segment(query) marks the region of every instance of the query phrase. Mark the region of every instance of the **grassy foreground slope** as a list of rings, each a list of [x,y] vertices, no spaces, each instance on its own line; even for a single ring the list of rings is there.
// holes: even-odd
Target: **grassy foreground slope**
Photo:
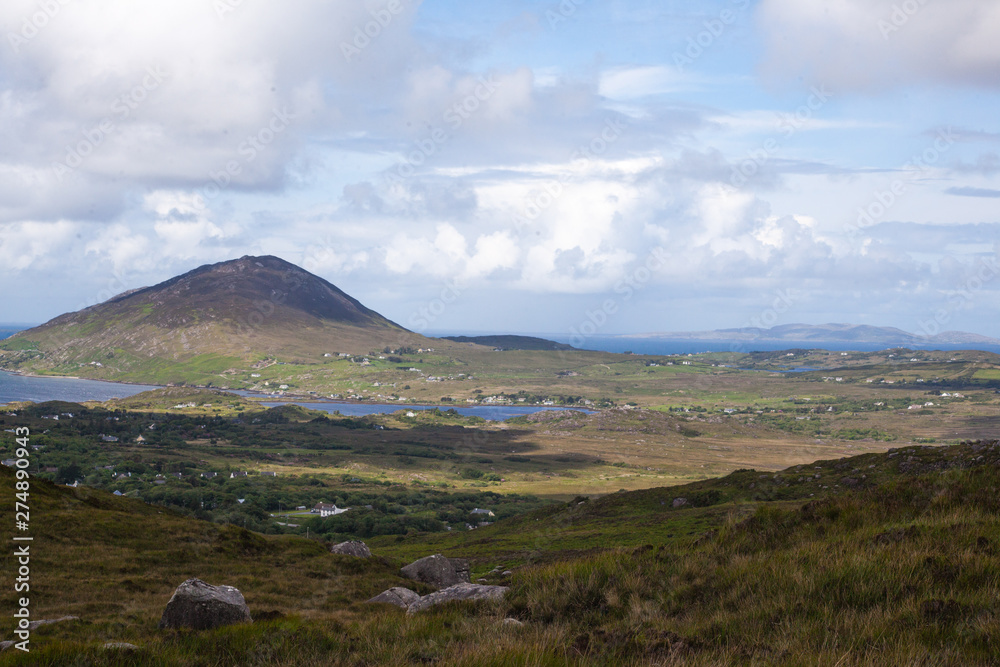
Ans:
[[[419,535],[372,546],[378,558],[365,562],[327,554],[320,543],[289,537],[272,538],[177,517],[158,508],[93,492],[37,483],[32,495],[35,534],[32,582],[35,619],[75,614],[83,620],[37,629],[31,655],[1,654],[0,663],[23,665],[282,665],[509,664],[708,665],[712,664],[931,665],[992,665],[1000,651],[1000,443],[982,442],[944,448],[911,448],[791,469],[776,476],[745,472],[685,487],[618,494],[596,501],[571,503],[453,538],[445,554],[472,557],[474,578],[501,561],[514,566],[509,596],[500,604],[446,607],[414,616],[361,604],[368,596],[400,581],[393,573],[411,549],[424,555],[432,545]],[[191,575],[241,588],[259,623],[199,633],[157,631],[155,625],[173,587]],[[1,468],[3,520],[12,525],[12,474]],[[141,650],[127,656],[100,648],[106,640],[137,643]],[[558,542],[562,530],[589,532],[586,548]],[[510,556],[529,546],[549,556],[536,563]],[[547,523],[548,529],[530,531],[520,522]],[[13,571],[11,555],[3,554],[3,571]],[[523,626],[503,625],[505,616],[521,619]],[[521,543],[505,552],[501,539]],[[683,496],[689,503],[675,508],[672,501]],[[12,621],[0,625],[6,639]]]

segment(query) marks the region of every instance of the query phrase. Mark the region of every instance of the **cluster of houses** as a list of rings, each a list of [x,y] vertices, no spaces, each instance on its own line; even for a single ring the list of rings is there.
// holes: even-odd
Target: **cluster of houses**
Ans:
[[[43,415],[40,417],[43,419],[53,420],[57,421],[62,417],[69,418],[73,418],[73,413],[66,412],[66,413],[57,414]]]

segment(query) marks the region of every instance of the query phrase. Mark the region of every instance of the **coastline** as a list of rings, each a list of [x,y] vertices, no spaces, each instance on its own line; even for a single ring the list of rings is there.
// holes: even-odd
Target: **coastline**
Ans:
[[[162,387],[165,385],[157,385],[145,383],[114,380],[99,379],[77,376],[46,374],[40,374],[17,370],[11,370],[0,367],[0,372],[28,378],[53,379],[71,379],[95,382],[102,382],[112,384],[116,384],[138,386],[145,386]]]

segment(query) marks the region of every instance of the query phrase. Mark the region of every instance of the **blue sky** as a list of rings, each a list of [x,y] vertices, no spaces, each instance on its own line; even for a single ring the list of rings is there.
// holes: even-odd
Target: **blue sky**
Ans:
[[[0,322],[38,322],[209,263],[251,254],[276,254],[322,276],[397,322],[421,331],[546,332],[568,334],[585,324],[602,334],[711,329],[749,325],[836,321],[894,326],[920,334],[955,329],[1000,336],[1000,6],[975,0],[839,0],[727,0],[715,2],[469,2],[267,3],[183,0],[151,7],[105,0],[11,0],[0,9]]]

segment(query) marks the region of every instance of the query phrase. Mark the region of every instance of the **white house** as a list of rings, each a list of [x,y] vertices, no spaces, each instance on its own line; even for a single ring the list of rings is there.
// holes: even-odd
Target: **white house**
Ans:
[[[312,510],[313,513],[319,513],[321,517],[334,516],[348,511],[351,508],[338,508],[335,504],[321,503],[317,503]]]

